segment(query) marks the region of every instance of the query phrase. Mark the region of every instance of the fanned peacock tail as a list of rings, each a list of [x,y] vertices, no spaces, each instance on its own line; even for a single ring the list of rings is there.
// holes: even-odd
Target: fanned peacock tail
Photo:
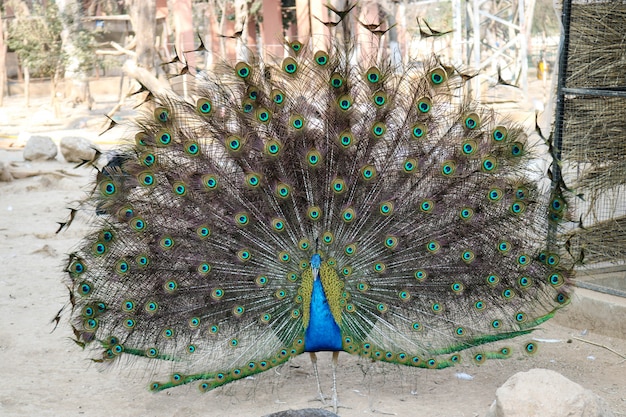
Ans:
[[[350,64],[350,51],[339,45],[325,52],[291,41],[290,55],[277,66],[254,59],[195,76],[194,101],[155,93],[155,110],[136,119],[135,142],[99,175],[95,191],[86,203],[96,211],[95,230],[70,257],[68,267],[73,323],[78,342],[102,352],[97,361],[112,362],[127,354],[148,358],[161,379],[151,385],[155,391],[198,380],[201,390],[208,390],[283,363],[304,351],[339,350],[377,360],[425,368],[443,368],[459,362],[509,357],[516,350],[534,352],[533,342],[519,346],[495,343],[529,333],[569,300],[571,272],[545,242],[550,228],[565,217],[566,204],[560,192],[547,190],[528,174],[532,157],[526,133],[521,127],[472,102],[461,92],[464,82],[459,72],[432,59],[398,74],[389,63]],[[338,342],[317,339],[334,324],[340,330]],[[326,298],[329,320],[322,324],[313,312]],[[314,288],[322,283],[322,301]]]

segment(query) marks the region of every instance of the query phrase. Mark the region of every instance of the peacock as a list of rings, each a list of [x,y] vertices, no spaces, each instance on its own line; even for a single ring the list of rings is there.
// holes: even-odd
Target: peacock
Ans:
[[[338,404],[334,374],[339,351],[373,360],[419,368],[442,369],[464,361],[477,363],[536,351],[536,342],[510,340],[528,334],[569,302],[573,283],[572,271],[548,237],[568,218],[566,200],[559,185],[547,186],[531,173],[534,156],[529,134],[518,124],[474,102],[466,92],[464,74],[433,56],[399,69],[381,54],[354,63],[355,46],[349,41],[333,42],[325,51],[295,40],[285,41],[286,56],[272,64],[253,54],[235,64],[221,63],[214,72],[195,72],[191,97],[153,92],[128,133],[128,141],[96,175],[93,190],[80,209],[90,211],[93,229],[69,256],[66,268],[71,323],[77,344],[94,351],[93,361],[107,364],[136,356],[154,378],[149,388],[155,392],[193,382],[204,392],[275,367],[308,351],[322,399],[315,352],[333,352],[333,406]]]

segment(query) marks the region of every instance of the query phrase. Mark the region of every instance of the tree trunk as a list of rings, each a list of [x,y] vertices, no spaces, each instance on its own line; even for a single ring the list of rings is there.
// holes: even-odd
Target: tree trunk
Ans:
[[[25,103],[26,107],[30,107],[30,72],[28,66],[24,66],[23,68],[24,76],[24,87]]]
[[[65,92],[66,99],[74,105],[81,103],[85,103],[90,110],[94,101],[90,93],[89,84],[89,76],[85,69],[85,64],[80,60],[79,56],[76,52],[76,47],[73,41],[74,38],[73,33],[80,30],[82,25],[81,21],[83,16],[81,4],[78,0],[57,0],[56,2],[61,14],[66,16],[62,17],[63,26],[63,30],[61,34],[63,45],[63,49],[68,58],[64,76],[66,81]],[[74,23],[70,26],[68,23],[68,18]],[[53,76],[58,78],[58,73]]]
[[[6,57],[7,47],[5,41],[4,25],[0,22],[0,108],[3,104],[3,99],[5,94],[5,90],[8,90],[7,80],[6,61]]]
[[[130,16],[137,43],[136,48],[137,57],[136,58],[137,63],[140,67],[144,68],[152,73],[155,73],[155,53],[156,31],[156,0],[129,0],[130,6]]]

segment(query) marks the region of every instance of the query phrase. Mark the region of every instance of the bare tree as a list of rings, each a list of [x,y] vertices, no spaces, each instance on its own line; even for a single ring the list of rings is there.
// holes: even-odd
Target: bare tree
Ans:
[[[135,35],[136,43],[136,61],[139,66],[155,74],[155,53],[156,31],[156,0],[126,0],[129,7],[129,13]]]

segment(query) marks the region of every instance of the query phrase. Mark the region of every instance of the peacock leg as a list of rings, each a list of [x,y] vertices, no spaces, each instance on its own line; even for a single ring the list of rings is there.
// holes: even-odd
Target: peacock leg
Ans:
[[[317,362],[317,357],[315,353],[316,352],[310,352],[310,356],[317,384],[318,390],[318,394],[319,398],[323,405],[326,405],[325,398],[322,392],[320,380],[318,371]]]
[[[337,413],[338,409],[337,385],[336,376],[336,372],[338,363],[338,359],[339,351],[333,351],[332,362],[332,374],[333,383],[332,394],[332,398],[334,413]],[[318,382],[319,385],[319,379]]]

